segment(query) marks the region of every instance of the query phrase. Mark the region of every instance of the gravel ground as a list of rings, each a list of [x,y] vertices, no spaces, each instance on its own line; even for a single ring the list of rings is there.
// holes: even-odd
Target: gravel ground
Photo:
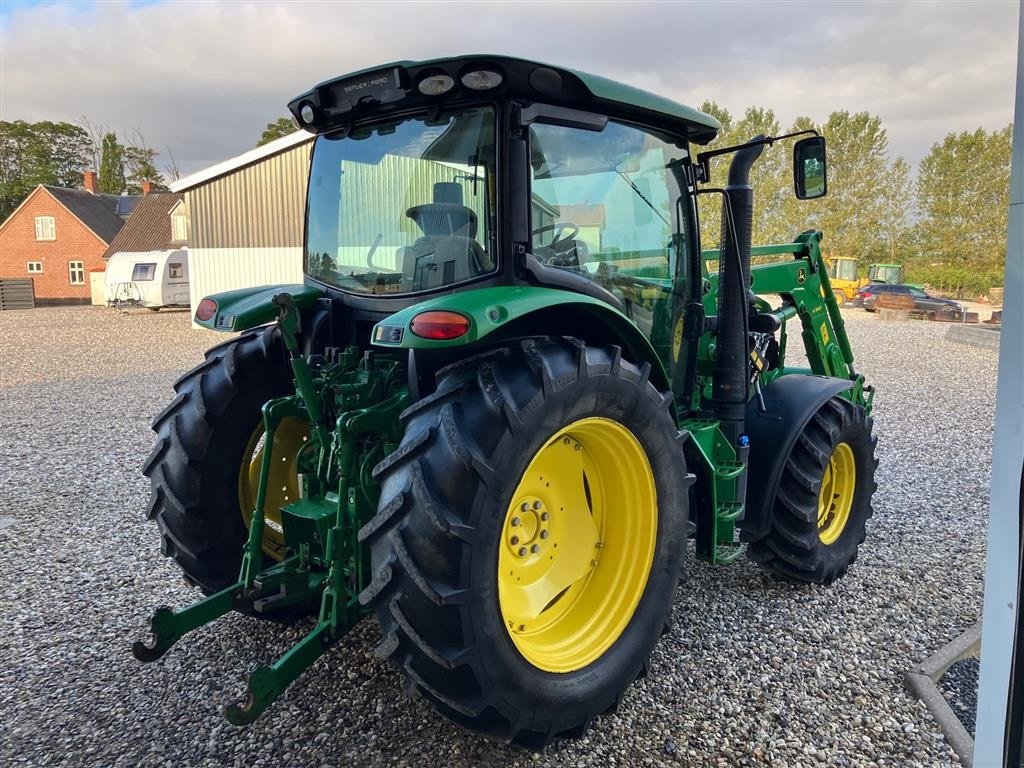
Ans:
[[[978,686],[979,681],[980,661],[979,657],[968,657],[952,664],[938,685],[953,711],[973,738],[975,734]]]
[[[84,308],[0,313],[0,534],[0,756],[6,765],[145,766],[331,766],[338,765],[637,766],[851,765],[934,766],[957,764],[928,712],[902,689],[902,673],[979,620],[996,364],[995,352],[944,342],[945,324],[887,323],[854,309],[845,314],[860,368],[878,388],[879,484],[868,542],[846,579],[830,588],[801,588],[774,582],[745,560],[721,569],[695,562],[676,597],[674,629],[659,643],[650,676],[633,687],[618,714],[601,717],[584,740],[557,743],[540,755],[509,749],[460,732],[422,702],[403,696],[398,674],[372,655],[377,623],[366,620],[316,665],[252,728],[237,730],[220,718],[219,706],[242,694],[242,672],[255,661],[269,661],[296,639],[296,632],[234,615],[197,631],[158,663],[142,666],[129,655],[129,642],[145,634],[147,616],[156,605],[184,605],[196,596],[159,552],[156,528],[141,519],[149,489],[138,470],[151,445],[150,419],[169,399],[171,382],[220,337],[190,329],[187,315]]]

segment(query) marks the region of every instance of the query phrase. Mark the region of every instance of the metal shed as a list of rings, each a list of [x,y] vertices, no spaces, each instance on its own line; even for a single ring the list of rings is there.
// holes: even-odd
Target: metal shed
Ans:
[[[173,182],[170,189],[184,194],[188,227],[190,286],[190,301],[193,313],[200,299],[212,293],[267,284],[302,282],[302,259],[303,223],[307,181],[313,136],[302,130]]]

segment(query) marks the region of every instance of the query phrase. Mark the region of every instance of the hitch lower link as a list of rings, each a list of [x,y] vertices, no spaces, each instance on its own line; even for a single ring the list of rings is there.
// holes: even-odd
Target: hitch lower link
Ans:
[[[161,606],[150,619],[150,640],[133,643],[132,654],[142,662],[159,660],[182,636],[240,607],[280,607],[291,604],[308,603],[320,596],[319,620],[314,629],[270,666],[262,666],[249,673],[245,701],[228,705],[223,712],[228,721],[237,726],[249,725],[296,679],[352,627],[363,614],[351,576],[352,567],[360,567],[360,553],[354,552],[356,513],[355,489],[350,487],[354,436],[338,434],[332,447],[331,436],[323,426],[319,397],[305,358],[298,351],[296,336],[298,319],[290,295],[284,294],[274,298],[281,310],[277,323],[289,351],[298,395],[271,400],[261,409],[266,433],[256,500],[237,582],[178,611]],[[296,553],[266,569],[262,568],[266,496],[276,427],[287,417],[305,418],[313,427],[312,436],[322,456],[334,447],[340,458],[340,492],[336,501],[314,503],[315,514],[326,527],[326,544],[320,557],[311,556],[309,545],[300,542]]]

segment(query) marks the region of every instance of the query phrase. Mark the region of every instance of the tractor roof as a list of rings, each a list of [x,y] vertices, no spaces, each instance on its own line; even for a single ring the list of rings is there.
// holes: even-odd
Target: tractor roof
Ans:
[[[336,123],[353,119],[352,111],[360,108],[360,99],[370,96],[375,107],[385,102],[398,107],[392,94],[401,93],[421,101],[413,85],[430,75],[445,74],[454,79],[455,85],[449,95],[465,97],[474,93],[460,85],[460,75],[475,70],[495,70],[503,74],[503,82],[490,91],[507,97],[546,101],[591,110],[607,105],[619,113],[686,136],[692,143],[705,144],[714,139],[721,127],[717,119],[701,111],[644,90],[589,73],[513,57],[477,54],[420,61],[398,61],[365,69],[325,81],[288,104],[301,125],[305,125],[300,114],[301,106],[308,102],[328,117],[327,123]],[[373,92],[378,76],[389,79],[387,96]],[[390,81],[391,73],[400,73],[401,87]],[[309,129],[319,131],[326,127],[309,125]],[[436,103],[447,98],[448,94],[443,97],[433,97]]]

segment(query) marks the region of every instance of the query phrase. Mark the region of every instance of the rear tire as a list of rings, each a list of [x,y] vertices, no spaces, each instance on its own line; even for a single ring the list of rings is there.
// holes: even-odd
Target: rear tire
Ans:
[[[843,576],[856,559],[859,546],[866,537],[866,524],[872,513],[872,496],[877,486],[874,477],[877,461],[874,456],[877,439],[872,434],[872,421],[864,408],[839,397],[833,397],[813,416],[796,442],[785,464],[773,508],[771,528],[766,536],[749,544],[747,552],[750,558],[763,568],[789,581],[826,585]],[[853,469],[854,476],[848,479],[852,493],[847,510],[840,509],[842,526],[835,519],[835,507],[830,505],[834,490],[829,484],[833,468],[845,463]],[[839,493],[840,508],[845,494]]]
[[[404,673],[408,690],[421,695],[450,720],[486,736],[526,747],[541,747],[556,737],[581,735],[596,716],[617,705],[627,687],[647,670],[648,658],[668,620],[685,550],[688,476],[682,451],[683,438],[670,414],[671,394],[661,394],[646,380],[650,369],[621,361],[616,347],[589,347],[570,339],[530,340],[458,363],[438,373],[438,389],[402,414],[407,428],[401,446],[374,470],[382,489],[379,512],[361,530],[358,538],[370,547],[373,579],[359,599],[377,611],[383,637],[377,653],[392,660]],[[583,667],[553,673],[530,661],[513,641],[499,593],[508,571],[497,572],[507,543],[507,510],[519,509],[518,496],[530,462],[561,441],[551,439],[569,426],[594,417],[624,426],[644,450],[657,491],[651,560],[631,615],[618,637]],[[544,612],[577,587],[573,584],[544,607]]]
[[[834,290],[833,292],[837,305],[841,307],[845,306],[847,302],[847,297],[844,291],[838,290]]]
[[[239,474],[245,451],[261,419],[261,408],[266,401],[292,392],[286,354],[274,328],[247,332],[209,350],[203,363],[189,371],[174,384],[175,398],[151,423],[158,438],[142,469],[152,487],[146,518],[156,521],[161,533],[161,551],[179,565],[188,581],[210,595],[238,579],[243,545],[248,535],[239,502]],[[312,606],[286,607],[279,612],[253,615],[287,621],[309,611]]]

